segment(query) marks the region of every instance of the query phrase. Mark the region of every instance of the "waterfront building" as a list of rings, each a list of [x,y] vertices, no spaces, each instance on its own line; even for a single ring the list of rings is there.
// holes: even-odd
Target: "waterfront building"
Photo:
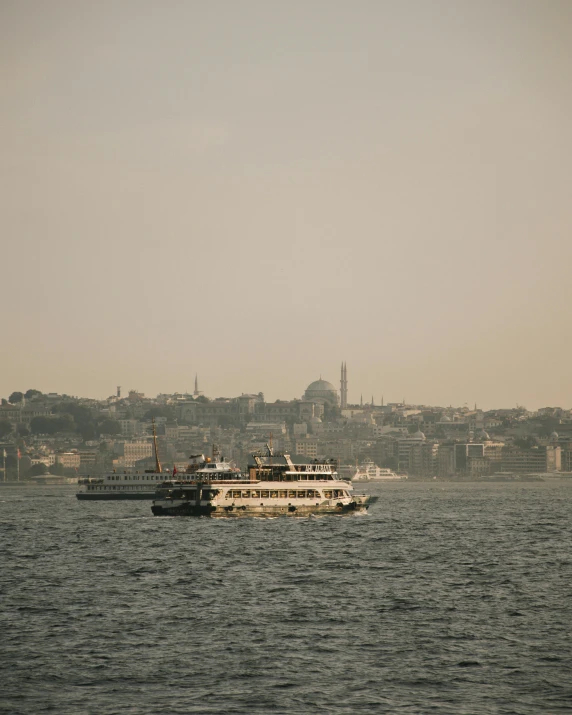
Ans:
[[[79,453],[75,452],[66,452],[62,453],[56,453],[56,463],[67,469],[78,469],[80,466],[81,458]]]
[[[484,450],[484,455],[489,461],[491,468],[491,472],[498,471],[501,463],[503,454],[504,442],[497,442],[489,441],[485,443]]]
[[[423,442],[426,440],[425,434],[419,430],[410,436],[398,439],[398,472],[406,471],[408,472],[410,468],[409,454],[413,446]]]
[[[500,464],[501,472],[518,473],[516,474],[536,473],[557,472],[561,471],[561,446],[539,446],[526,449],[505,446],[502,451],[502,460]]]
[[[467,473],[469,471],[469,463],[471,459],[484,459],[484,444],[480,443],[463,443],[454,445],[455,465],[455,470],[457,474]]]
[[[437,458],[439,446],[436,442],[419,441],[410,445],[408,453],[408,467],[407,471],[409,475],[425,478],[430,478],[437,475]]]
[[[566,444],[565,446],[561,448],[561,472],[572,472],[572,447],[570,444]]]
[[[49,453],[47,454],[42,454],[35,456],[31,458],[31,465],[39,464],[43,464],[47,467],[53,466],[56,462],[56,453]]]
[[[455,475],[455,445],[446,445],[440,444],[437,456],[437,474],[439,477],[446,478]]]
[[[468,460],[466,469],[466,473],[473,478],[479,477],[490,474],[491,468],[491,462],[485,457],[471,456]]]
[[[98,461],[99,455],[99,449],[96,447],[84,447],[77,450],[80,458],[80,467],[83,472],[89,471],[93,469]]]

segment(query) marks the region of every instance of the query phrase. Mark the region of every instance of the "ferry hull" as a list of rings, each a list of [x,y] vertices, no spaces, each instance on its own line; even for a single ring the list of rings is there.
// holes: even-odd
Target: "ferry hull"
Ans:
[[[326,505],[314,506],[225,506],[203,505],[199,506],[188,504],[165,506],[154,504],[151,512],[156,516],[208,516],[212,518],[266,517],[287,516],[293,516],[304,517],[312,515],[344,515],[367,511],[372,501],[364,503],[351,502],[340,506]]]
[[[155,492],[118,492],[114,493],[112,492],[108,493],[102,492],[98,493],[78,492],[76,496],[78,500],[151,500],[155,498]]]

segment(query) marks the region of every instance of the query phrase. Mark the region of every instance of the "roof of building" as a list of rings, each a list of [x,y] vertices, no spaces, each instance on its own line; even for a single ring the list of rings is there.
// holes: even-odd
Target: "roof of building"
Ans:
[[[337,390],[331,383],[320,378],[319,380],[313,382],[307,387],[306,392],[333,392],[337,394]]]

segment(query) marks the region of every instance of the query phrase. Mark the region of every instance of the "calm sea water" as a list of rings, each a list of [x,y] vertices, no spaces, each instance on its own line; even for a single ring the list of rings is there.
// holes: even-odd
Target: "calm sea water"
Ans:
[[[364,487],[381,497],[366,516],[222,520],[150,517],[150,502],[77,502],[73,487],[0,488],[1,611],[0,616],[0,711],[8,713],[304,713],[527,714],[572,712],[572,482],[556,481],[535,484],[377,484]]]

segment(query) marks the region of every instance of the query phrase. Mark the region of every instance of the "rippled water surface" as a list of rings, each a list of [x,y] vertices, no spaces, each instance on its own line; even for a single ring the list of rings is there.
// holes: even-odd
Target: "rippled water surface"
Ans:
[[[222,520],[150,517],[150,502],[77,502],[73,487],[0,488],[0,552],[2,556],[0,631],[1,682],[0,711],[10,713],[352,713],[527,714],[572,712],[572,529],[572,483],[557,480],[543,483],[478,485],[405,483],[368,485],[364,488],[381,497],[366,516]]]

